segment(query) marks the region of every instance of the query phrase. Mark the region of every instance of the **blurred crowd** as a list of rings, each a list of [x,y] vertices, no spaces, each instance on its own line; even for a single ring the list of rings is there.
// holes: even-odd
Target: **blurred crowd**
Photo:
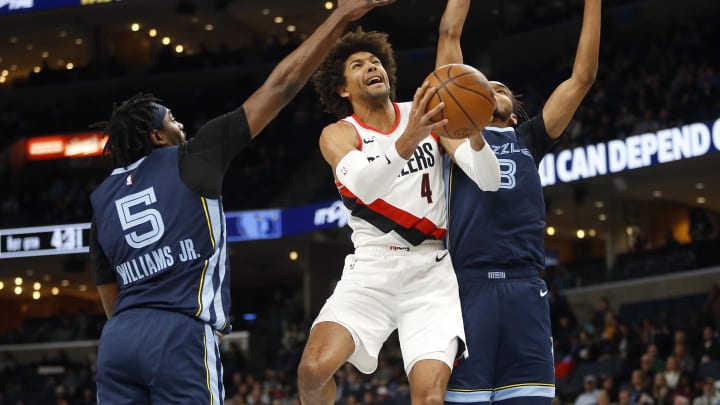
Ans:
[[[557,380],[556,405],[718,405],[720,398],[720,287],[714,285],[707,294],[681,299],[700,298],[702,304],[686,307],[685,312],[670,314],[659,311],[644,317],[632,316],[641,312],[629,307],[613,310],[607,299],[600,299],[593,308],[573,308],[559,290],[552,285],[550,298]],[[221,343],[227,405],[299,405],[296,372],[309,329],[304,323],[285,319],[276,337],[251,338],[245,351],[234,341]],[[96,349],[88,349],[84,358],[71,360],[62,350],[50,350],[42,360],[28,364],[9,352],[0,353],[0,405],[64,404],[71,405],[95,404],[94,381]],[[409,388],[403,366],[397,335],[393,334],[384,347],[375,373],[365,376],[348,364],[336,373],[337,404],[396,405],[409,404]],[[56,331],[48,337],[54,341],[98,337],[103,320],[79,315],[59,320],[45,320],[46,328]],[[258,357],[253,354],[270,341],[277,342],[264,349],[268,356]],[[35,321],[27,327],[26,334],[40,329]],[[662,307],[662,303],[652,302],[653,307]],[[7,335],[0,340],[7,342]]]

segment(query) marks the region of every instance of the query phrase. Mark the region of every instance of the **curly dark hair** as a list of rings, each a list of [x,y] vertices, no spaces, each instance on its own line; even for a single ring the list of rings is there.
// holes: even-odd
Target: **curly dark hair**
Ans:
[[[113,103],[113,110],[110,120],[96,123],[91,125],[92,128],[102,128],[103,135],[109,137],[102,153],[110,157],[114,168],[126,167],[143,156],[149,154],[154,148],[149,135],[153,131],[152,121],[160,100],[151,94],[144,94],[140,93],[119,104]]]
[[[390,99],[394,101],[396,86],[396,63],[394,53],[387,34],[375,31],[365,32],[359,27],[357,30],[346,34],[338,40],[318,69],[312,79],[315,88],[320,96],[320,100],[326,111],[342,118],[352,113],[352,106],[348,100],[338,95],[337,89],[346,83],[344,75],[345,61],[351,55],[357,52],[368,52],[376,56],[382,64],[387,74],[389,82]]]

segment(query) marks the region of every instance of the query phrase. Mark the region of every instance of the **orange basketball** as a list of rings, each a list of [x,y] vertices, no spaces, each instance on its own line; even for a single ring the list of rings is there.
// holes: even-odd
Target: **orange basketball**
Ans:
[[[456,139],[465,138],[477,134],[491,120],[495,105],[493,91],[486,77],[478,70],[468,65],[460,64],[450,64],[442,66],[431,73],[426,79],[438,91],[428,103],[426,111],[432,110],[442,100],[445,104],[445,108],[431,118],[435,122],[447,118],[448,124],[435,130],[438,135]]]

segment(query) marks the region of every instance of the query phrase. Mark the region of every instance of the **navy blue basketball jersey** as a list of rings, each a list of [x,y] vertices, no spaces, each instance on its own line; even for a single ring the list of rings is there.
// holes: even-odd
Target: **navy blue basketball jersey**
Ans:
[[[448,189],[448,247],[457,273],[476,268],[498,268],[523,270],[534,269],[538,270],[544,268],[544,245],[545,207],[543,193],[537,168],[540,161],[553,143],[545,128],[542,116],[538,115],[516,128],[487,127],[482,131],[486,141],[498,158],[501,175],[500,189],[495,192],[484,192],[449,159],[446,160],[446,178]]]
[[[221,332],[229,332],[228,316],[230,305],[230,278],[226,242],[225,218],[220,199],[204,198],[190,190],[182,180],[178,168],[178,146],[154,149],[150,154],[127,167],[115,169],[91,195],[98,240],[110,266],[114,270],[120,290],[114,313],[137,307],[150,308],[180,312],[200,319]]]

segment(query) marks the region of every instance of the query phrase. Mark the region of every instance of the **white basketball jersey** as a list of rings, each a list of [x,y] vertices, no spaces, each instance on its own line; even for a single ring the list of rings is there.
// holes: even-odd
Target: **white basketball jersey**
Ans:
[[[420,142],[413,156],[398,174],[390,192],[369,204],[362,201],[339,182],[337,185],[345,206],[349,211],[349,224],[353,230],[352,237],[355,248],[363,246],[394,246],[405,247],[416,246],[426,240],[442,240],[446,233],[446,205],[442,171],[442,155],[436,135],[432,134]],[[370,161],[384,156],[384,152],[394,144],[406,128],[412,103],[393,103],[396,113],[396,122],[393,128],[387,133],[379,131],[364,123],[354,114],[343,119],[354,127],[358,135],[361,150]]]

